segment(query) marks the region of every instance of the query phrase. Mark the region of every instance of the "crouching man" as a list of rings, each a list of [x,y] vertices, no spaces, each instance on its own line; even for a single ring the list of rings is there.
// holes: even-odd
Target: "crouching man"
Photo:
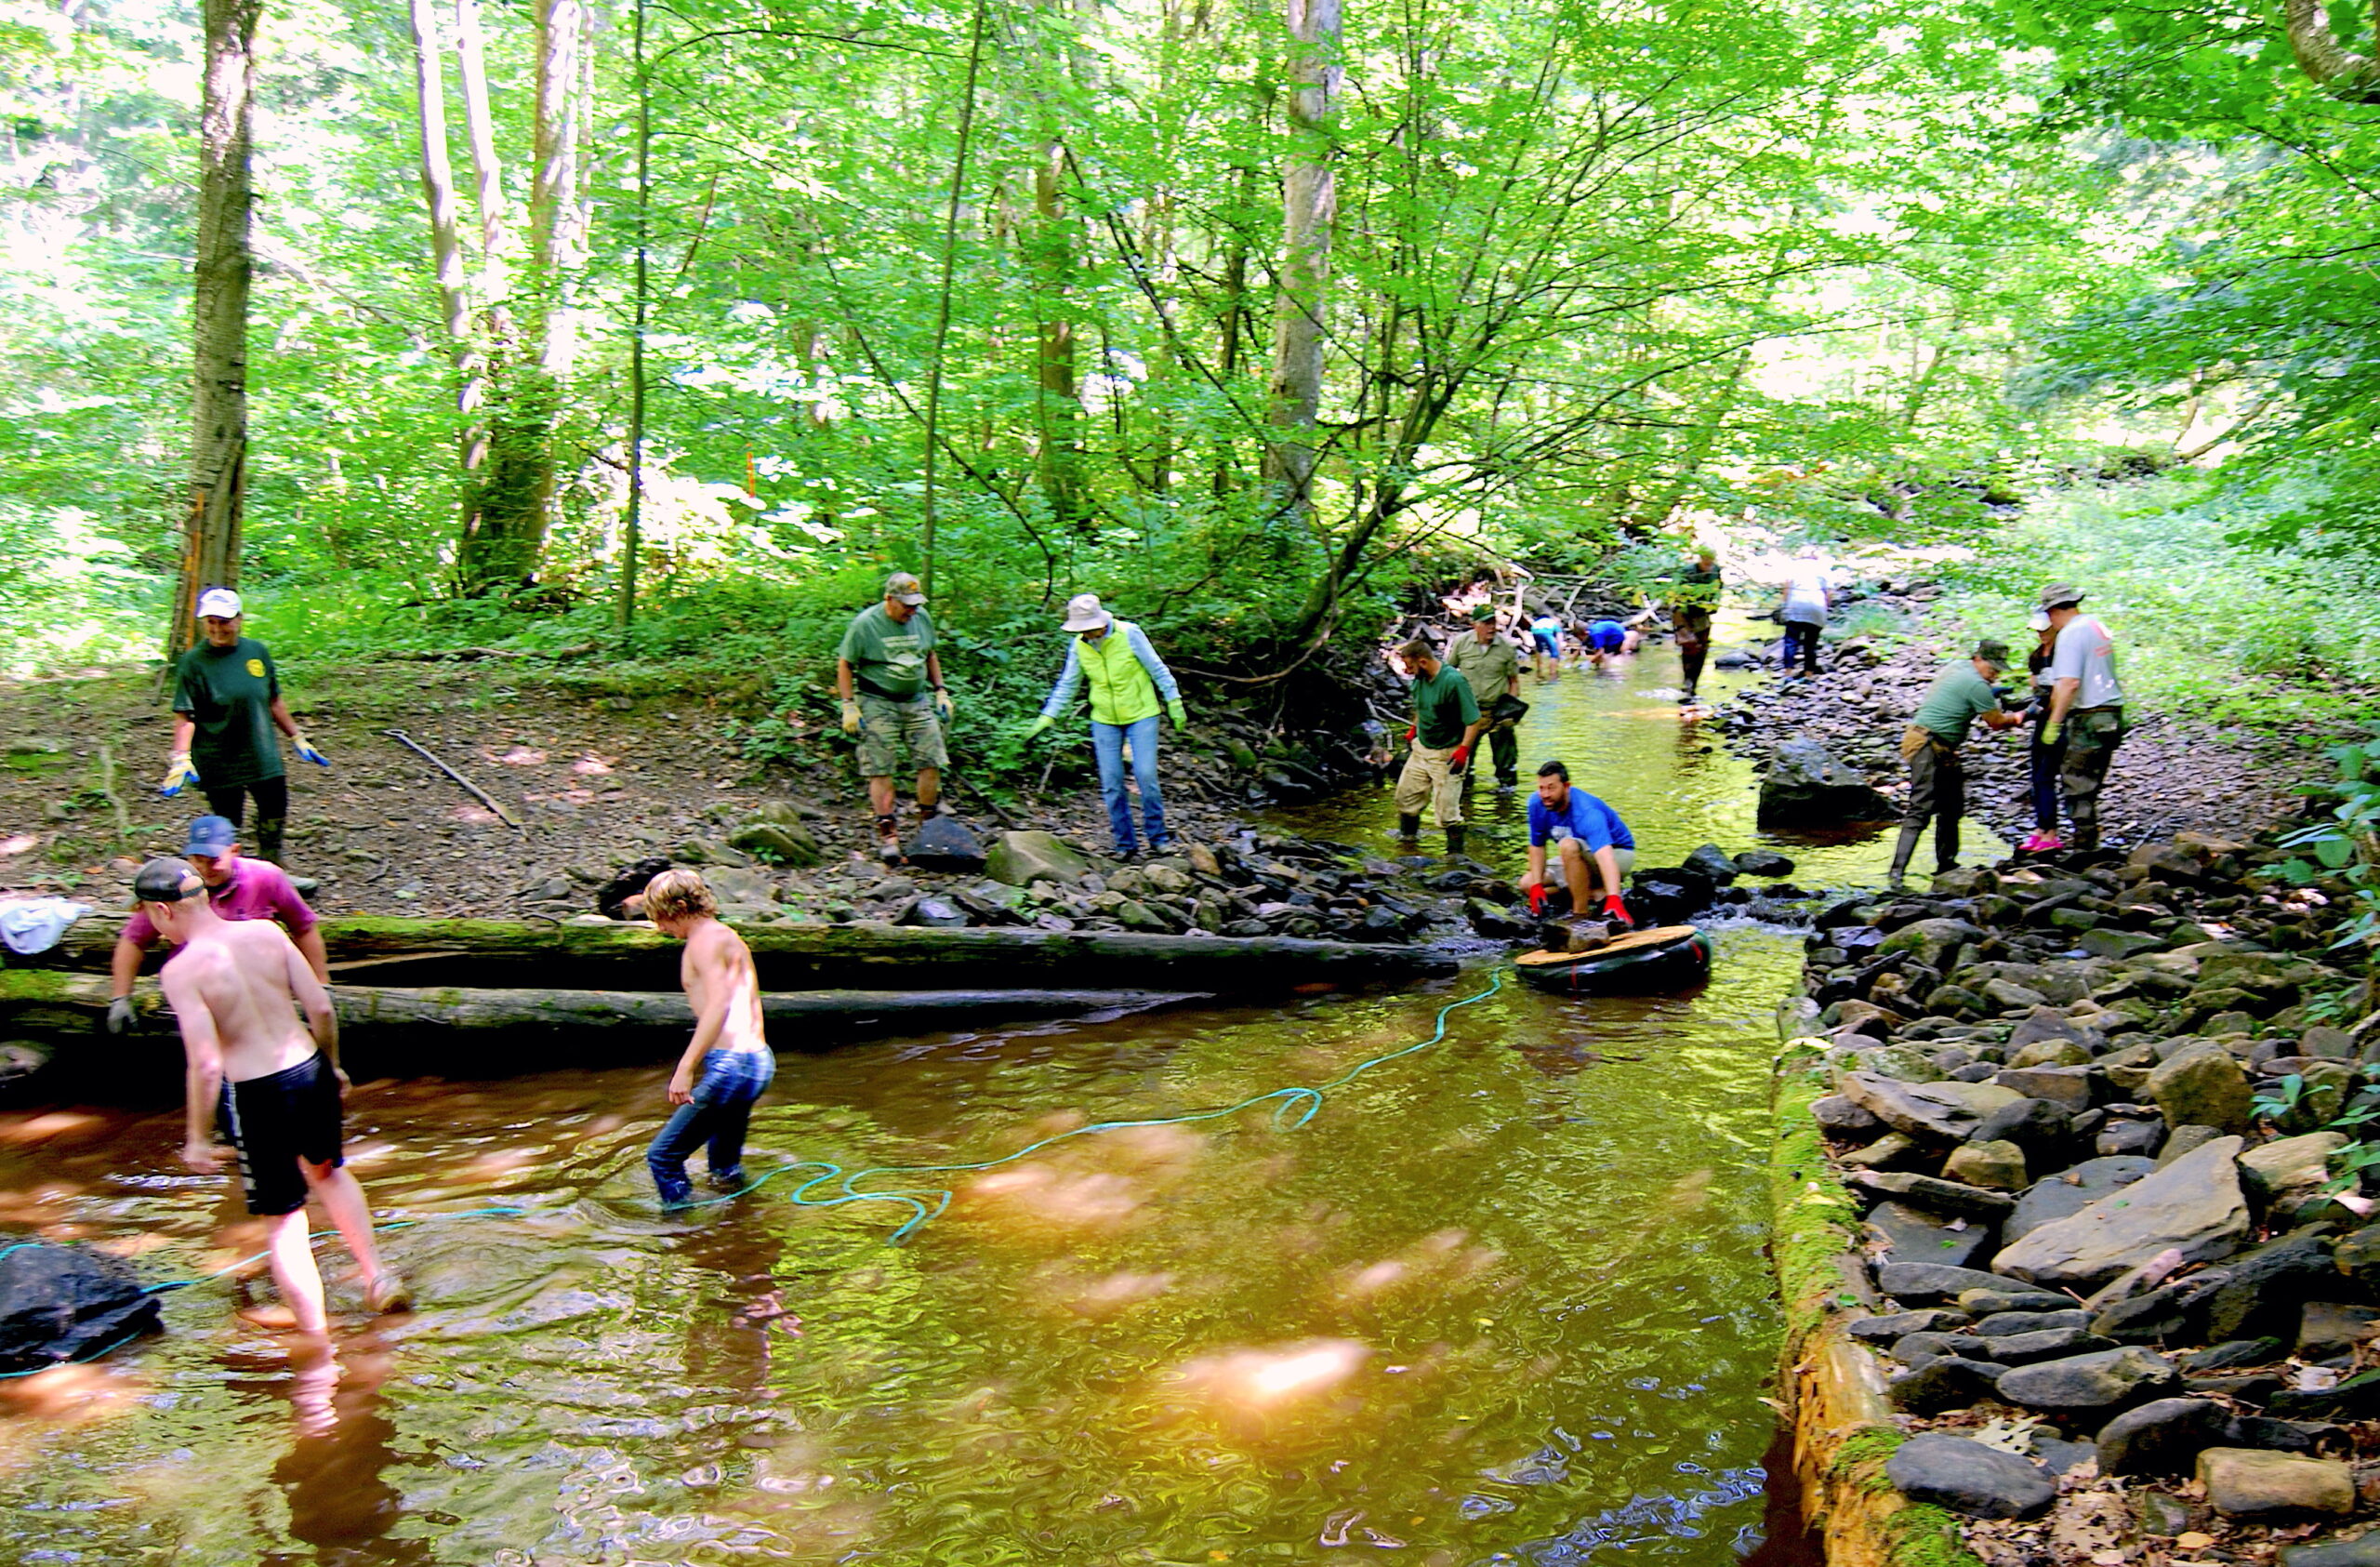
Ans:
[[[1633,923],[1621,896],[1624,879],[1633,868],[1635,846],[1631,830],[1606,802],[1582,790],[1572,789],[1566,764],[1557,760],[1545,762],[1538,771],[1536,795],[1530,803],[1527,867],[1519,887],[1537,904],[1538,890],[1549,886],[1549,870],[1559,876],[1570,897],[1567,912],[1581,915],[1595,913],[1624,925]],[[1558,870],[1549,866],[1549,843],[1558,859]],[[1556,902],[1545,910],[1556,915],[1566,912]]]
[[[142,911],[179,951],[160,976],[165,995],[175,1014],[187,1056],[185,1163],[199,1173],[217,1173],[222,1160],[208,1133],[207,1118],[218,1110],[238,1158],[248,1212],[268,1219],[271,1274],[301,1334],[323,1335],[328,1325],[322,1281],[310,1243],[306,1202],[318,1197],[361,1269],[370,1308],[375,1313],[405,1309],[411,1299],[403,1281],[378,1258],[366,1198],[342,1162],[344,1075],[337,1064],[337,1020],[326,990],[281,927],[268,920],[226,921],[215,910],[197,873],[181,859],[159,858],[143,865],[134,883]],[[304,1010],[308,1028],[298,1027],[292,1003]]]

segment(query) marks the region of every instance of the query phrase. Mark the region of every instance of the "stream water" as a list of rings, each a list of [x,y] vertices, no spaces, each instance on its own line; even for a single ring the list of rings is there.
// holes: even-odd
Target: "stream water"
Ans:
[[[1776,1431],[1765,1391],[1779,1331],[1763,1252],[1765,1061],[1800,944],[1789,931],[1722,924],[1712,982],[1698,996],[1570,1002],[1511,987],[1451,1015],[1445,1043],[1367,1071],[1290,1131],[1265,1116],[1091,1136],[954,1183],[952,1209],[893,1248],[894,1206],[796,1207],[776,1185],[681,1222],[656,1213],[639,1153],[663,1114],[666,1065],[473,1082],[390,1079],[350,1097],[350,1157],[381,1212],[428,1221],[387,1237],[423,1300],[417,1313],[359,1326],[352,1283],[335,1359],[307,1364],[234,1312],[249,1286],[218,1281],[166,1296],[166,1335],[92,1363],[0,1387],[0,1560],[33,1562],[1167,1564],[1377,1559],[1451,1564],[1809,1560],[1764,1465]],[[786,1056],[755,1122],[748,1168],[810,1157],[869,1165],[989,1160],[1087,1120],[1161,1116],[1310,1082],[1427,1036],[1439,1007],[1486,988],[1498,967],[1485,951],[1460,977],[1402,994],[1121,1017]],[[14,1231],[106,1242],[159,1280],[220,1268],[259,1244],[225,1182],[180,1173],[178,1111],[124,1105],[41,1108],[0,1115],[0,1220]],[[1554,753],[1632,821],[1650,862],[1752,843],[1751,774],[1676,716],[1670,651],[1530,690],[1523,770]],[[1384,795],[1355,795],[1292,817],[1295,830],[1385,850],[1394,821]],[[1806,885],[1873,877],[1884,850],[1873,841],[1792,851]],[[1513,860],[1520,809],[1481,790],[1482,858]],[[522,1215],[438,1217],[494,1202]]]

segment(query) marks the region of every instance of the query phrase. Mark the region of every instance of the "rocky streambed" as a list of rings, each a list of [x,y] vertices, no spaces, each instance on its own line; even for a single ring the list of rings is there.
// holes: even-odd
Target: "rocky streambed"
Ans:
[[[1945,1547],[1999,1567],[2055,1562],[2268,1561],[2301,1567],[2380,1562],[2380,1228],[2362,1186],[2380,1109],[2380,1035],[2346,1027],[2372,1011],[2359,948],[2330,949],[2349,903],[2344,887],[2293,889],[2256,873],[2284,855],[2270,845],[2186,832],[2096,863],[2050,859],[1943,874],[1925,896],[1848,901],[1825,911],[1810,937],[1805,995],[1788,1003],[1778,1083],[1778,1254],[1794,1319],[1789,1361],[1805,1474],[1859,1521],[1837,1559],[1942,1560]]]

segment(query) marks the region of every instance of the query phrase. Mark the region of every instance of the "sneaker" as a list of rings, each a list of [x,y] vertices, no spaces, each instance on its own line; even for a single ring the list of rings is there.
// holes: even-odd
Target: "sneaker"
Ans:
[[[2065,842],[2054,831],[2043,831],[2034,834],[2034,840],[2030,845],[2037,852],[2054,852],[2063,850],[2066,846]]]
[[[374,1314],[388,1314],[411,1310],[415,1301],[410,1287],[394,1269],[385,1268],[366,1283],[366,1305]]]
[[[897,867],[904,857],[901,842],[897,834],[886,834],[879,839],[876,855],[880,862],[889,867]]]
[[[1515,780],[1508,779],[1500,779],[1496,785],[1495,792],[1500,795],[1511,795],[1516,791],[1517,785]]]
[[[710,1172],[707,1177],[707,1184],[714,1189],[723,1193],[734,1194],[741,1192],[747,1187],[747,1179],[744,1172],[739,1168],[720,1172]]]

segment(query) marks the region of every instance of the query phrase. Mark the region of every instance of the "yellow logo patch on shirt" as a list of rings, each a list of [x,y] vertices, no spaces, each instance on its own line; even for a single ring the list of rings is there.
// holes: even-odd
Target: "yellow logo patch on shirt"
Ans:
[[[263,678],[266,672],[263,661],[259,658],[252,658],[246,661],[245,667],[247,671],[252,677]]]

